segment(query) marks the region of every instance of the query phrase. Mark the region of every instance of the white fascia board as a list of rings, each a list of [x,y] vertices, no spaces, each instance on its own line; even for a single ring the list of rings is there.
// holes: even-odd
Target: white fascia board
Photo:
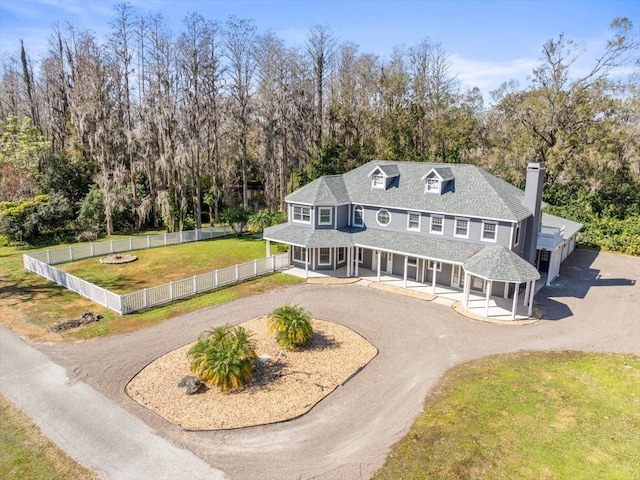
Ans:
[[[463,266],[464,262],[457,262],[445,259],[441,259],[436,257],[430,257],[412,254],[412,253],[393,250],[366,245],[362,244],[354,243],[355,247],[368,249],[373,250],[378,250],[383,252],[387,252],[399,255],[412,257],[449,264]]]

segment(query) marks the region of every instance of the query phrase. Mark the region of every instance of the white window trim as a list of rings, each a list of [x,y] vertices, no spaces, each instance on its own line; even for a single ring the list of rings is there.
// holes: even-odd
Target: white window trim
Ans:
[[[318,210],[318,225],[323,226],[329,226],[333,225],[333,208],[331,207],[319,207]],[[327,222],[323,222],[321,221],[322,215],[322,211],[324,210],[328,210],[329,212],[329,221]]]
[[[496,243],[497,241],[498,227],[498,223],[493,221],[489,221],[483,220],[482,223],[481,240],[487,242]],[[485,225],[493,225],[495,226],[494,233],[494,237],[493,239],[489,238],[485,238]]]
[[[407,256],[407,266],[410,267],[417,267],[418,263],[418,258],[416,257],[411,256]]]
[[[292,259],[297,262],[300,262],[305,263],[305,258],[306,254],[305,247],[295,246],[296,245],[292,246]],[[297,249],[301,249],[298,251],[300,251],[302,258],[298,259],[297,259],[295,254],[296,250]],[[309,255],[307,264],[308,262],[309,264],[311,259]]]
[[[470,220],[467,218],[455,218],[454,227],[454,237],[463,238],[469,238]],[[458,234],[457,229],[458,221],[465,221],[467,222],[466,235]]]
[[[346,248],[344,247],[339,247],[338,249],[337,258],[337,262],[340,263],[344,263],[345,261],[345,254]]]
[[[515,224],[514,235],[514,247],[518,245],[520,241],[521,233],[521,231],[520,222],[519,222]]]
[[[376,214],[376,221],[379,225],[384,227],[388,226],[391,222],[391,218],[392,218],[391,214],[388,209],[384,208],[380,208]],[[386,224],[379,221],[379,214],[384,211],[386,211],[388,215],[389,219],[389,220]]]
[[[425,192],[430,193],[440,193],[441,189],[441,180],[438,178],[434,176],[435,177],[429,177],[425,179]],[[430,181],[433,182],[434,187],[430,189]]]
[[[294,205],[293,207],[292,205],[293,213],[293,221],[297,223],[311,224],[311,207],[305,206]],[[307,210],[308,212],[309,220],[304,220],[304,211]],[[300,218],[302,219],[296,219],[296,209],[300,209]]]
[[[332,248],[328,247],[321,247],[317,249],[318,251],[318,265],[321,266],[325,266],[332,265]],[[328,262],[326,263],[321,262],[321,260],[322,256],[321,251],[325,248],[329,251]]]
[[[362,247],[358,247],[358,257],[357,259],[359,264],[362,264],[364,261],[364,248]]]
[[[353,209],[353,226],[364,226],[364,207],[361,205],[355,205]],[[356,223],[356,211],[358,208],[361,212],[361,223]]]
[[[384,190],[386,187],[386,180],[385,176],[381,173],[374,173],[371,179],[371,183],[372,189],[380,189]],[[377,178],[382,180],[381,184],[377,185],[376,182]]]
[[[418,212],[415,212],[411,211],[407,213],[407,230],[410,231],[415,231],[419,232],[421,229],[421,219],[422,215]],[[417,215],[418,217],[418,224],[417,228],[411,228],[410,223],[411,223],[410,219],[412,214],[413,215]]]
[[[442,235],[444,234],[444,218],[446,218],[442,215],[431,215],[430,220],[430,232],[431,234]],[[433,230],[433,219],[435,218],[440,218],[442,221],[441,225],[441,229],[442,230],[438,231]]]
[[[442,270],[442,262],[430,260],[428,260],[428,269],[429,271],[433,271],[433,266],[435,261],[436,266],[436,270],[437,272],[441,272]]]

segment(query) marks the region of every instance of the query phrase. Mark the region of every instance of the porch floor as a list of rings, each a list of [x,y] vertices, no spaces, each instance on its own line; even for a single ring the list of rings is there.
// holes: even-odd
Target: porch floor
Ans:
[[[467,311],[473,316],[489,320],[511,321],[512,298],[505,299],[501,296],[490,296],[489,301],[488,316],[486,309],[486,298],[484,293],[475,292],[471,290],[469,298],[469,307]],[[409,290],[433,295],[434,293],[432,285],[418,282],[408,279],[405,288],[403,278],[385,274],[381,274],[380,283]],[[436,284],[435,291],[436,298],[432,302],[440,304],[451,306],[458,301],[462,303],[464,290]],[[343,278],[347,277],[346,267],[335,270],[317,271],[308,270],[308,278],[321,278],[326,277]],[[524,292],[520,291],[515,320],[529,320],[528,307],[521,304],[524,300]],[[378,281],[377,273],[371,270],[360,268],[358,272],[360,281],[365,284]],[[294,267],[283,272],[302,278],[306,278],[306,272],[304,268]],[[536,294],[546,283],[540,279],[536,284]]]

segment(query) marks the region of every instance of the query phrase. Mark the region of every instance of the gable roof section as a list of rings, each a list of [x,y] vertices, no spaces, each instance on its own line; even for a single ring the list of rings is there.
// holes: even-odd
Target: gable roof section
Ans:
[[[450,168],[446,167],[435,167],[430,170],[424,175],[420,178],[423,180],[430,176],[432,172],[436,174],[440,179],[442,181],[446,182],[454,179],[454,176]]]
[[[391,164],[387,163],[377,163],[374,169],[369,172],[368,177],[375,173],[373,172],[379,171],[387,178],[391,178],[395,177],[399,175],[399,171],[397,165],[394,163]]]
[[[485,246],[480,250],[465,261],[463,267],[465,271],[475,276],[483,278],[492,281],[517,282],[522,283],[540,279],[540,275],[535,267],[505,247],[503,246]]]

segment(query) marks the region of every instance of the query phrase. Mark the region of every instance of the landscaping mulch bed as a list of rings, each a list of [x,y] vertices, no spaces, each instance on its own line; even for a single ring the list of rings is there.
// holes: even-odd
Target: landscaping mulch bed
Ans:
[[[155,412],[177,426],[187,430],[207,430],[230,429],[286,421],[303,415],[321,400],[363,367],[377,355],[377,349],[360,335],[344,326],[319,320],[313,320],[314,338],[311,346],[304,350],[283,350],[277,345],[273,336],[267,333],[267,316],[261,316],[241,325],[253,334],[257,354],[268,360],[257,363],[252,382],[239,390],[225,393],[216,388],[202,387],[198,393],[187,396],[176,386],[183,376],[190,374],[186,353],[191,344],[172,351],[154,361],[137,374],[126,387],[126,391],[133,400]]]

